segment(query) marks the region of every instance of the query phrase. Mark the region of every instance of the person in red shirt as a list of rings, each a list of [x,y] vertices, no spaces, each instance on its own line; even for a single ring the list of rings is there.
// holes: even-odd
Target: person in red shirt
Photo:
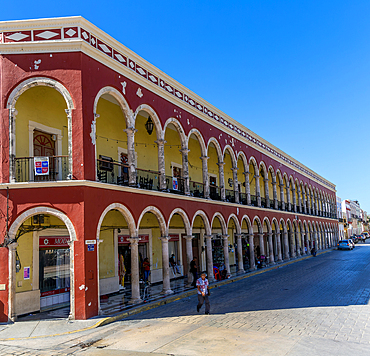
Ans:
[[[145,258],[143,263],[144,273],[144,281],[147,282],[149,278],[150,272],[150,263],[148,259],[149,258]]]

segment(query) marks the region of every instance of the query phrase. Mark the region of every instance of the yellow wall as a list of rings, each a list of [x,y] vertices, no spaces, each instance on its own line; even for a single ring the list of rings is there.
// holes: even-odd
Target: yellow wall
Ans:
[[[263,199],[264,198],[266,197],[265,190],[265,184],[264,179],[262,175],[263,175],[263,170],[261,170],[260,172],[259,179],[260,191],[260,195]]]
[[[102,98],[100,98],[97,107],[97,113],[101,116],[96,121],[96,131],[97,137],[96,141],[97,153],[97,158],[102,155],[113,158],[114,161],[118,161],[118,147],[126,149],[127,147],[127,134],[122,130],[126,129],[126,122],[120,106]]]
[[[152,233],[152,256],[149,256],[150,264],[151,262],[152,269],[162,269],[162,253],[161,240],[158,238],[162,236],[161,235],[158,221],[154,214],[150,213],[146,213],[141,220],[139,230],[139,235],[141,229],[151,229]]]
[[[202,166],[202,161],[200,158],[202,155],[200,144],[198,140],[194,134],[192,134],[189,140],[188,147],[189,151],[188,156],[188,160],[189,172],[190,180],[195,182],[202,183],[203,183]]]
[[[135,128],[138,130],[135,134],[135,149],[137,157],[137,168],[147,170],[158,171],[158,147],[155,142],[157,139],[157,134],[155,128],[150,136],[145,129],[145,124],[147,120],[144,116],[138,115],[136,119]]]
[[[218,164],[218,158],[217,151],[213,144],[210,144],[208,148],[208,151],[207,156],[209,157],[208,162],[208,173],[212,174],[217,176],[216,181],[217,186],[220,186],[219,178],[218,167],[217,162]]]
[[[245,175],[243,174],[245,171],[244,167],[244,163],[243,163],[242,159],[238,159],[237,163],[238,171],[237,170],[238,181],[240,185],[240,192],[244,193],[246,192],[245,187]]]
[[[165,166],[166,176],[172,176],[172,168],[171,164],[174,163],[181,166],[182,170],[182,155],[180,151],[181,149],[181,143],[180,136],[178,132],[175,127],[171,124],[169,124],[166,129],[165,136],[165,141],[167,141],[164,148],[165,158]]]
[[[33,156],[33,152],[29,152],[29,121],[33,121],[40,124],[60,130],[63,136],[62,145],[62,152],[57,152],[58,155],[68,155],[68,141],[67,116],[65,112],[67,108],[66,103],[61,94],[54,89],[43,86],[38,86],[29,89],[21,95],[16,104],[16,109],[18,113],[16,117],[16,157],[26,157]]]
[[[256,183],[255,172],[254,166],[251,162],[249,165],[249,170],[250,188],[250,194],[252,195],[256,195]]]
[[[32,285],[33,273],[33,232],[21,236],[18,241],[17,252],[21,263],[21,267],[20,271],[16,275],[16,292],[32,291],[33,287]],[[23,276],[23,271],[24,267],[30,267],[30,279],[26,280],[23,279],[24,275]],[[22,282],[22,287],[18,287],[18,282]],[[36,285],[36,289],[40,288]]]
[[[232,164],[232,160],[230,154],[226,150],[224,157],[224,175],[225,185],[225,189],[230,190],[234,190],[234,188],[233,183],[231,187],[230,186],[227,180],[232,179],[233,181],[233,174],[232,169],[233,165]]]
[[[127,229],[127,223],[125,219],[122,214],[118,211],[109,211],[103,220],[100,232],[100,240],[104,240],[99,246],[99,278],[103,279],[104,278],[114,277],[115,272],[115,268],[114,243],[114,229],[116,228]]]
[[[274,199],[273,192],[272,175],[270,169],[268,172],[268,183],[269,193],[269,197],[270,201],[274,201],[272,200]]]

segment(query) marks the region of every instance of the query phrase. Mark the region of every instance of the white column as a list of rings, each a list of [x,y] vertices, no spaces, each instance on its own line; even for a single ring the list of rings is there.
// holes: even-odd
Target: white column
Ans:
[[[278,210],[278,203],[277,192],[276,183],[276,179],[277,178],[273,177],[272,186],[273,184],[273,195],[274,205],[274,209]]]
[[[187,266],[187,286],[191,286],[193,276],[191,272],[190,271],[190,264],[193,259],[192,240],[194,237],[195,236],[187,235],[189,236],[184,236],[184,237],[186,241],[186,248]]]
[[[278,257],[277,262],[282,262],[282,254],[281,245],[281,241],[280,230],[279,232],[275,232],[275,237],[277,244]]]
[[[218,162],[217,164],[219,168],[219,179],[220,183],[219,184],[221,192],[221,199],[223,202],[226,198],[225,188],[224,175],[224,167],[225,163],[223,162]]]
[[[260,253],[261,255],[265,255],[264,241],[264,237],[263,233],[259,233],[258,235],[259,237]]]
[[[236,234],[233,236],[236,236],[237,240],[237,249],[238,265],[238,269],[237,274],[240,274],[245,273],[244,268],[243,260],[242,245],[242,234]]]
[[[223,243],[224,258],[225,266],[227,270],[227,274],[230,275],[231,271],[230,273],[229,255],[229,246],[228,239],[229,235],[222,235]]]
[[[273,235],[272,233],[268,233],[269,250],[269,264],[275,264],[274,257],[273,241],[272,237]]]
[[[245,171],[247,172],[243,172],[243,173],[245,177],[245,187],[246,195],[247,205],[251,205],[251,197],[250,190],[249,175],[249,171]]]
[[[295,238],[296,252],[297,257],[301,256],[300,245],[300,233],[298,232],[293,233],[295,234]]]
[[[190,151],[186,146],[179,151],[182,153],[182,159],[183,177],[182,177],[184,180],[184,191],[185,195],[190,195],[190,188],[189,175],[188,158],[188,154]]]
[[[238,168],[232,168],[233,176],[233,184],[235,200],[235,203],[239,203],[239,191],[238,178],[237,174]]]
[[[139,238],[137,237],[133,237],[127,240],[130,242],[131,252],[131,295],[130,304],[135,304],[141,302],[140,294],[139,273],[139,259],[138,246]]]
[[[259,173],[255,174],[256,188],[257,204],[258,207],[261,207],[261,200],[260,187],[259,174],[257,174]]]
[[[170,283],[170,277],[169,260],[168,243],[169,237],[167,236],[164,236],[159,238],[162,242],[162,261],[163,281],[163,289],[161,293],[164,294],[171,294],[174,292],[171,290]]]
[[[207,199],[209,199],[210,195],[209,183],[208,172],[208,161],[209,157],[207,156],[204,156],[200,157],[202,161],[203,183],[204,189],[204,197]]]
[[[15,302],[16,294],[16,249],[19,243],[15,242],[8,245],[8,254],[9,252],[8,259],[9,279],[8,292],[9,290],[8,311],[8,317],[11,321],[15,321],[17,319],[16,308],[15,310],[16,300]]]
[[[127,135],[127,154],[129,169],[129,185],[132,186],[136,186],[137,175],[136,164],[136,158],[134,140],[135,133],[138,131],[133,127],[127,127],[129,128],[123,130]]]
[[[154,142],[158,145],[158,167],[160,184],[159,185],[160,190],[166,190],[166,185],[165,166],[164,146],[166,142],[164,139],[160,139]]]
[[[269,182],[268,178],[264,178],[264,187],[265,191],[266,207],[269,208],[270,208],[270,202],[269,191],[268,182]]]
[[[286,231],[283,232],[284,249],[284,260],[288,261],[290,259],[289,250],[289,249],[288,232]]]
[[[16,125],[15,123],[16,119],[16,115],[18,114],[17,110],[13,107],[12,106],[9,110],[9,182],[11,183],[15,182],[15,168],[16,146],[16,133],[15,135]],[[32,153],[30,152],[33,156],[33,151]]]
[[[212,235],[204,235],[204,236],[206,240],[206,246],[207,256],[206,254],[207,260],[207,268],[208,280],[211,282],[215,281],[214,280],[213,265],[212,246]]]
[[[280,192],[281,206],[282,210],[285,210],[285,206],[284,193],[284,184],[279,184],[280,188]]]
[[[249,247],[250,257],[249,255],[250,263],[250,271],[254,271],[256,269],[255,262],[254,245],[254,234],[248,234],[249,240]]]

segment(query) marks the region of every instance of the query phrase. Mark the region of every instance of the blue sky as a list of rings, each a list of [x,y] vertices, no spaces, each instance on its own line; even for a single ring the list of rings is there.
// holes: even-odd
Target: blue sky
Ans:
[[[201,1],[128,1],[124,0],[107,2],[69,1],[60,2],[40,1],[35,2],[16,1],[2,3],[0,20],[10,20],[62,16],[81,15],[147,60],[244,125],[337,185],[337,195],[343,198],[359,200],[362,208],[370,212],[369,166],[370,104],[370,1],[287,0]]]

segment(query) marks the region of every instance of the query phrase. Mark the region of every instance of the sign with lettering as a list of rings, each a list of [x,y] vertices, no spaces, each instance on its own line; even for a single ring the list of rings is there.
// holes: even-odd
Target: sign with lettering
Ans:
[[[130,237],[129,235],[118,235],[118,243],[119,245],[124,244],[128,244],[131,243],[127,240],[131,238]],[[148,243],[149,241],[149,235],[145,234],[146,235],[139,235],[139,243]]]
[[[169,241],[179,241],[179,234],[169,234]]]
[[[70,241],[70,237],[68,236],[44,236],[39,238],[39,247],[42,248],[57,248],[55,247],[63,248],[67,248],[69,247],[68,242]]]
[[[48,175],[49,173],[49,157],[34,157],[34,166],[35,174],[36,176],[41,175]]]

